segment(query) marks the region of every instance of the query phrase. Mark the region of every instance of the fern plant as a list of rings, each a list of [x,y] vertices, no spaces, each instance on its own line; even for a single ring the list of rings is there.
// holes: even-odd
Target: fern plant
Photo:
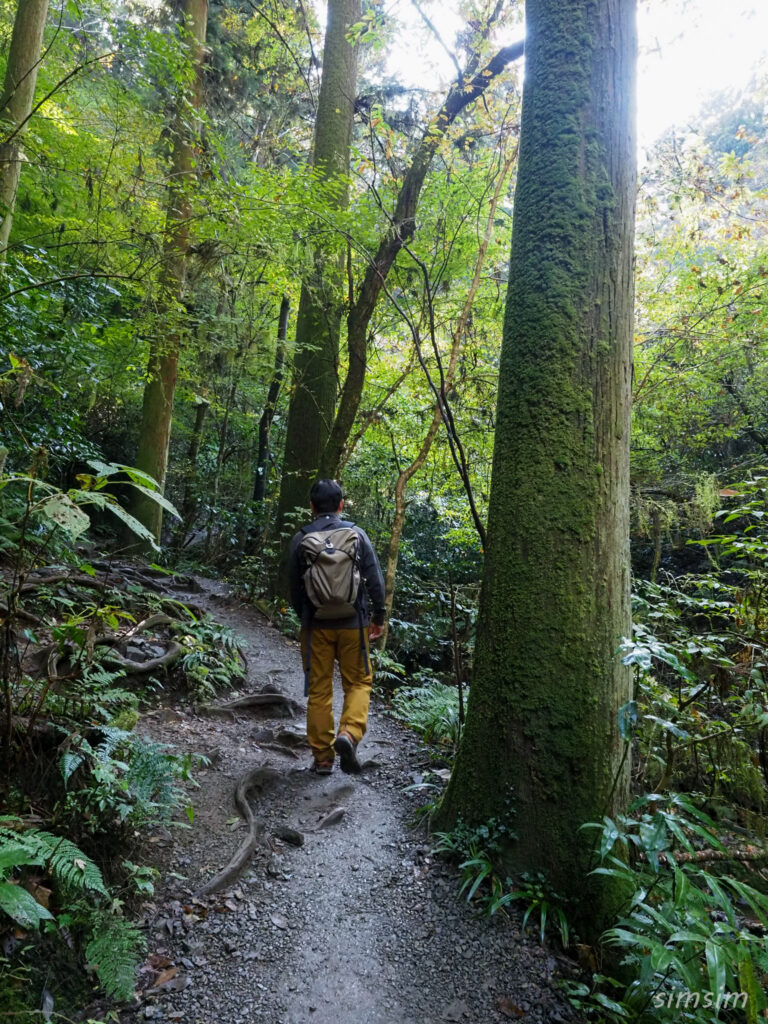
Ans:
[[[766,958],[764,937],[768,931],[768,896],[728,873],[717,874],[701,865],[727,862],[727,851],[718,836],[714,822],[685,796],[652,794],[637,801],[629,814],[585,827],[596,831],[601,865],[593,872],[620,881],[632,895],[616,924],[603,935],[603,942],[623,951],[623,961],[633,978],[620,997],[625,1019],[640,1021],[670,1021],[682,1019],[699,1024],[708,1024],[722,1008],[740,1008],[748,1021],[755,1022],[766,1006],[765,987]]]
[[[456,688],[442,683],[431,678],[424,686],[402,687],[395,691],[392,701],[392,709],[395,716],[420,733],[428,742],[439,743],[455,747],[458,742],[460,732],[459,713],[459,696]]]
[[[121,1001],[130,999],[133,994],[136,966],[145,948],[145,939],[137,927],[122,917],[102,911],[94,914],[91,921],[92,936],[85,949],[87,963],[96,970],[99,980],[107,995]]]
[[[71,841],[42,830],[17,831],[13,826],[21,825],[19,819],[4,817],[0,819],[0,910],[24,928],[37,929],[42,921],[54,919],[52,913],[36,900],[14,877],[22,868],[33,867],[43,868],[61,888],[70,893],[90,892],[108,896],[101,873],[96,865]]]
[[[88,773],[83,786],[70,792],[67,797],[67,809],[89,823],[93,832],[121,823],[145,827],[168,822],[174,811],[184,803],[185,795],[179,783],[191,780],[191,760],[173,754],[164,746],[127,731],[108,726],[101,729],[102,741],[95,747],[82,737],[78,740],[76,749],[70,749],[61,758],[60,767],[65,786],[81,766],[87,767]]]
[[[184,624],[184,633],[176,637],[186,650],[180,663],[188,685],[196,700],[205,700],[215,696],[217,692],[231,686],[243,677],[243,666],[234,632],[206,616],[203,620]]]

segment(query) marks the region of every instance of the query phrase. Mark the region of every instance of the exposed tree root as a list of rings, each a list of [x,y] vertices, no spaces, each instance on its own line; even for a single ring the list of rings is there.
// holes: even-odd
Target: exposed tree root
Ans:
[[[203,896],[217,891],[233,883],[238,877],[249,861],[255,848],[261,843],[266,823],[256,819],[248,801],[248,794],[251,789],[260,787],[278,777],[280,773],[267,765],[262,765],[250,770],[239,780],[235,789],[234,798],[236,807],[248,825],[248,834],[224,869],[196,891],[195,896]]]
[[[741,862],[753,862],[768,861],[768,850],[761,850],[753,847],[735,848],[727,850],[705,849],[695,851],[674,853],[674,863],[703,863],[733,860]],[[658,858],[660,863],[666,864],[670,862],[666,854],[660,853]],[[646,854],[640,854],[640,860],[647,860]]]
[[[44,624],[43,619],[21,608],[16,608],[13,612],[14,617],[19,618],[32,624],[40,626]],[[0,603],[0,616],[7,617],[10,613],[8,606],[4,603]]]
[[[174,620],[169,616],[163,613],[156,613],[138,623],[123,635],[122,639],[128,639],[133,637],[139,633],[161,625],[170,625]]]
[[[123,656],[116,651],[112,650],[105,655],[105,660],[118,665],[126,670],[130,674],[148,674],[159,668],[168,667],[180,659],[184,652],[183,646],[173,640],[166,651],[160,656],[141,662],[134,661]]]
[[[302,710],[301,706],[295,701],[280,693],[263,692],[245,696],[225,704],[213,705],[201,705],[199,710],[205,713],[213,713],[230,714],[238,710],[244,710],[254,707],[276,706],[286,708],[293,714],[297,713]]]

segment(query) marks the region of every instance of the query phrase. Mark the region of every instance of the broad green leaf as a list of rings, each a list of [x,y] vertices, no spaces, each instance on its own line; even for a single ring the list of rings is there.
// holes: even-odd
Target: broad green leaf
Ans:
[[[133,533],[143,540],[147,541],[155,551],[159,551],[160,549],[152,533],[145,527],[133,516],[116,503],[107,501],[103,506],[124,522]]]
[[[120,471],[120,466],[113,463],[105,463],[97,459],[87,459],[87,464],[93,468],[100,477],[109,477]]]
[[[705,942],[705,953],[711,993],[716,998],[725,991],[726,979],[726,958],[723,950],[718,943],[710,939]]]
[[[0,909],[23,927],[37,929],[42,920],[53,920],[53,914],[40,904],[22,887],[8,882],[0,882]]]
[[[0,847],[0,872],[4,871],[8,868],[24,865],[38,865],[42,864],[42,860],[31,852],[28,847],[21,843],[9,843]]]
[[[152,490],[134,481],[129,485],[151,499],[175,517],[180,520],[181,516],[172,503],[158,490]]]
[[[141,485],[155,492],[160,490],[157,480],[147,473],[137,468],[121,464],[118,464],[118,468],[124,472],[135,484]]]
[[[47,518],[51,520],[68,533],[74,540],[90,527],[90,519],[71,499],[67,494],[60,493],[53,495],[40,504],[39,511]]]
[[[754,965],[748,950],[741,947],[740,951],[743,957],[738,963],[738,979],[740,992],[747,994],[748,998],[746,1013],[747,1024],[758,1024],[758,1011],[765,1006],[766,998],[756,977]]]

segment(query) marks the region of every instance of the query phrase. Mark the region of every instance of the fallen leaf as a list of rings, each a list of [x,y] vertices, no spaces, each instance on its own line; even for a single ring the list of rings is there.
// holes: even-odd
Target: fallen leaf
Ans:
[[[166,955],[158,953],[153,953],[147,959],[148,964],[158,970],[162,970],[172,965],[172,960]]]
[[[504,1015],[511,1018],[517,1017],[521,1017],[525,1014],[523,1010],[508,998],[502,997],[497,1000],[496,1005],[497,1010]]]
[[[52,890],[31,880],[26,886],[27,890],[33,897],[37,903],[41,905],[46,909],[50,909],[50,898],[52,894]]]
[[[160,972],[152,987],[160,987],[178,975],[178,967],[172,966]]]
[[[182,991],[191,984],[191,979],[186,975],[180,975],[170,979],[161,985],[157,984],[154,986],[157,991],[163,991],[167,992],[176,991]]]

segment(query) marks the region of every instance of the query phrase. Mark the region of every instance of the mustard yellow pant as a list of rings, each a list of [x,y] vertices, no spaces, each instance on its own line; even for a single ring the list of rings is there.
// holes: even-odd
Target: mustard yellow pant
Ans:
[[[357,744],[366,732],[372,682],[367,628],[363,632],[366,654],[364,658],[361,646],[360,629],[321,628],[312,626],[310,637],[305,629],[301,631],[301,645],[304,668],[307,664],[307,644],[309,638],[309,687],[307,711],[307,737],[315,759],[321,762],[333,762],[335,755],[333,744],[335,737],[333,707],[333,681],[334,663],[338,661],[344,696],[339,731],[346,731]]]

